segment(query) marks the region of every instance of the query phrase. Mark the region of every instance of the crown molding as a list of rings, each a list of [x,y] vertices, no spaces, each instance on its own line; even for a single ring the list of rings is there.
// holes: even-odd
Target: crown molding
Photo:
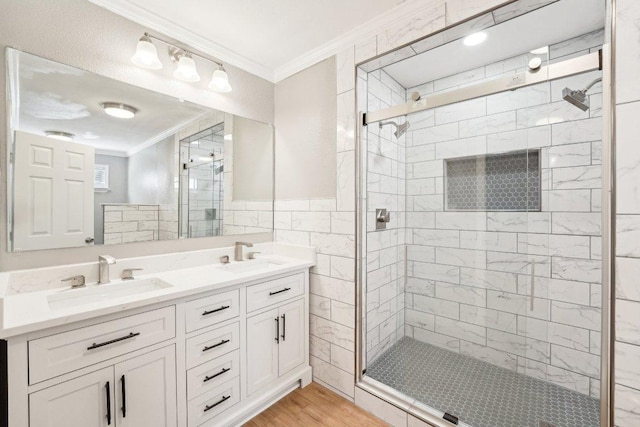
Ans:
[[[152,30],[174,39],[204,53],[212,56],[224,63],[232,65],[274,83],[274,71],[270,68],[199,35],[188,29],[126,0],[89,0],[90,2],[128,19]]]
[[[407,22],[420,11],[444,3],[444,0],[433,0],[429,1],[419,0],[406,0],[390,10],[381,14],[343,34],[279,67],[274,71],[276,83],[301,71],[346,49],[350,48],[379,34],[386,29]]]

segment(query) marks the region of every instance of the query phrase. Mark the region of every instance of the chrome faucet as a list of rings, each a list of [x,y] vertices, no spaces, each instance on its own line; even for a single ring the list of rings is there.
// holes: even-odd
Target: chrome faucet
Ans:
[[[235,252],[234,261],[244,261],[243,250],[243,246],[249,247],[253,247],[253,244],[248,242],[235,242]]]
[[[117,263],[114,257],[107,255],[99,255],[99,277],[98,284],[106,284],[110,283],[109,272],[109,265]]]

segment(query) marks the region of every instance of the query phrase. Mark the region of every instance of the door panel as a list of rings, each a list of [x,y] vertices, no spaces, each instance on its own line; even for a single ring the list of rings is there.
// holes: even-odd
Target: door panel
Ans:
[[[116,404],[114,410],[117,414],[118,427],[141,427],[145,426],[162,427],[175,427],[177,423],[177,413],[175,347],[172,345],[115,365],[116,393]]]
[[[14,209],[14,250],[18,251],[83,246],[87,245],[85,239],[94,235],[93,195],[94,151],[92,147],[66,141],[57,140],[42,136],[16,131],[15,138]]]
[[[281,376],[305,362],[304,321],[305,317],[304,304],[304,300],[300,300],[281,307],[279,310],[280,314],[280,326],[279,363],[279,375]]]
[[[30,427],[102,427],[115,425],[115,417],[113,367],[109,367],[51,387],[29,395]],[[110,420],[107,415],[107,406],[110,406]]]
[[[247,389],[249,395],[278,378],[278,343],[276,339],[277,336],[279,341],[279,331],[277,319],[279,319],[279,313],[278,309],[274,309],[262,314],[251,317],[247,319]]]

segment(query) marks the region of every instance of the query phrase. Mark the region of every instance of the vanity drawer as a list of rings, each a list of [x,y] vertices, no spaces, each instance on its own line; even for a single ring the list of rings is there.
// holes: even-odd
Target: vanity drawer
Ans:
[[[239,289],[187,302],[186,305],[186,329],[187,333],[233,318],[238,316],[240,311],[239,302]]]
[[[305,284],[304,273],[298,274],[282,278],[251,286],[247,288],[247,312],[251,312],[289,299],[303,294]]]
[[[187,339],[186,346],[186,359],[187,369],[194,367],[234,350],[238,349],[240,341],[239,336],[239,323],[237,322],[230,325],[213,330]]]
[[[188,427],[195,427],[205,425],[217,425],[214,423],[206,423],[212,418],[230,408],[240,401],[240,378],[238,377],[225,383],[205,394],[189,401],[188,404]]]
[[[225,382],[240,375],[239,362],[239,350],[237,350],[200,365],[187,371],[187,398],[192,399],[215,388]]]
[[[175,306],[165,308],[122,318],[29,341],[28,345],[29,361],[29,383],[32,384],[75,370],[139,349],[170,339],[175,337]]]

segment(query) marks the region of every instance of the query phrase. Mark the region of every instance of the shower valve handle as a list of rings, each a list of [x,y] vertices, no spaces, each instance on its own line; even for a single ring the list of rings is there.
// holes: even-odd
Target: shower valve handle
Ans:
[[[390,222],[390,213],[385,209],[378,209],[377,216],[377,222],[386,223]]]

